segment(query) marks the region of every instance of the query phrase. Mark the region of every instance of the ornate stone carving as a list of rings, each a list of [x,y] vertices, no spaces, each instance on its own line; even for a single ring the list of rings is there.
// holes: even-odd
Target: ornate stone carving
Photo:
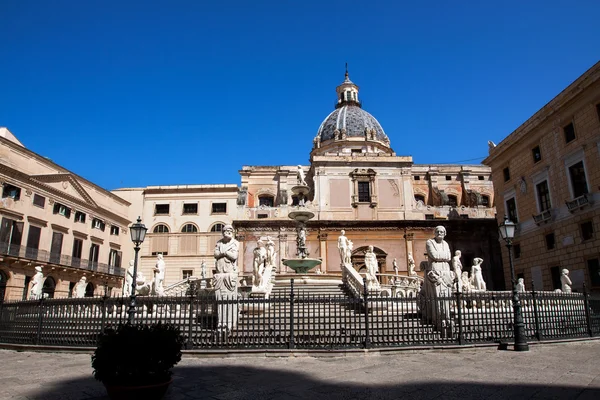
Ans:
[[[246,201],[248,192],[247,187],[243,186],[242,186],[238,192],[237,201],[237,205],[241,205],[242,206],[246,205]]]

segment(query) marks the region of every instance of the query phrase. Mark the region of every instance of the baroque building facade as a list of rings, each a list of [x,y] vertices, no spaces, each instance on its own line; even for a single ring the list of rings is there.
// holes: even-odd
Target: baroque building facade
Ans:
[[[505,215],[518,224],[513,250],[515,271],[518,276],[524,278],[528,285],[532,282],[537,290],[552,290],[561,288],[560,279],[561,269],[569,269],[574,290],[582,291],[584,283],[594,291],[600,290],[600,184],[600,63],[597,63],[577,79],[496,146],[491,142],[489,156],[482,162],[491,167],[499,219]],[[504,263],[504,274],[507,281],[510,275],[509,264]],[[504,260],[508,260],[507,250],[503,249]]]
[[[131,223],[127,216],[130,203],[73,173],[57,165],[47,158],[30,151],[7,128],[0,128],[0,179],[2,187],[2,197],[0,203],[0,300],[16,300],[27,299],[31,280],[35,273],[35,267],[41,266],[45,277],[43,290],[45,297],[70,297],[77,282],[83,275],[87,278],[86,296],[108,293],[114,289],[116,293],[120,291],[124,270],[120,267],[124,252],[130,251],[131,243],[127,227]]]

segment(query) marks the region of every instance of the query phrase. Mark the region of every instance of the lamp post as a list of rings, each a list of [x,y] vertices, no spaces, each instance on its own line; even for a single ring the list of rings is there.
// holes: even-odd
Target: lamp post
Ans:
[[[142,218],[138,217],[137,222],[131,225],[130,229],[131,239],[135,246],[134,267],[132,279],[132,283],[130,299],[130,303],[128,311],[128,316],[127,323],[130,324],[133,322],[133,318],[135,313],[136,297],[136,286],[138,253],[140,249],[140,245],[144,240],[147,229],[144,224],[141,223],[141,219]]]
[[[529,346],[525,338],[523,316],[522,318],[521,305],[517,289],[512,254],[512,240],[514,237],[516,228],[516,224],[509,220],[510,219],[505,215],[505,220],[499,227],[501,237],[505,240],[508,251],[510,270],[511,274],[512,294],[512,302],[514,317],[513,328],[514,326],[514,351],[529,351]]]

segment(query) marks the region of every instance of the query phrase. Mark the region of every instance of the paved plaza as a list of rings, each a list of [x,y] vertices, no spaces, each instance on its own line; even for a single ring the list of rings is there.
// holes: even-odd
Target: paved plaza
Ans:
[[[174,382],[165,400],[210,399],[226,400],[246,399],[460,399],[600,399],[600,340],[532,346],[530,352],[499,351],[492,347],[433,350],[405,351],[382,354],[360,354],[312,357],[231,356],[220,358],[199,358],[187,355],[175,369]],[[0,399],[37,399],[52,400],[107,399],[103,386],[93,379],[89,354],[41,353],[0,350]],[[132,349],[133,356],[144,349]]]

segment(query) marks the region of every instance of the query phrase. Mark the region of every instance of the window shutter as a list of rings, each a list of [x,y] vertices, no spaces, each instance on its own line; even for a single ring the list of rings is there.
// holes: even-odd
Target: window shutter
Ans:
[[[60,204],[59,203],[55,203],[54,205],[53,212],[54,214],[58,214],[60,208]]]

